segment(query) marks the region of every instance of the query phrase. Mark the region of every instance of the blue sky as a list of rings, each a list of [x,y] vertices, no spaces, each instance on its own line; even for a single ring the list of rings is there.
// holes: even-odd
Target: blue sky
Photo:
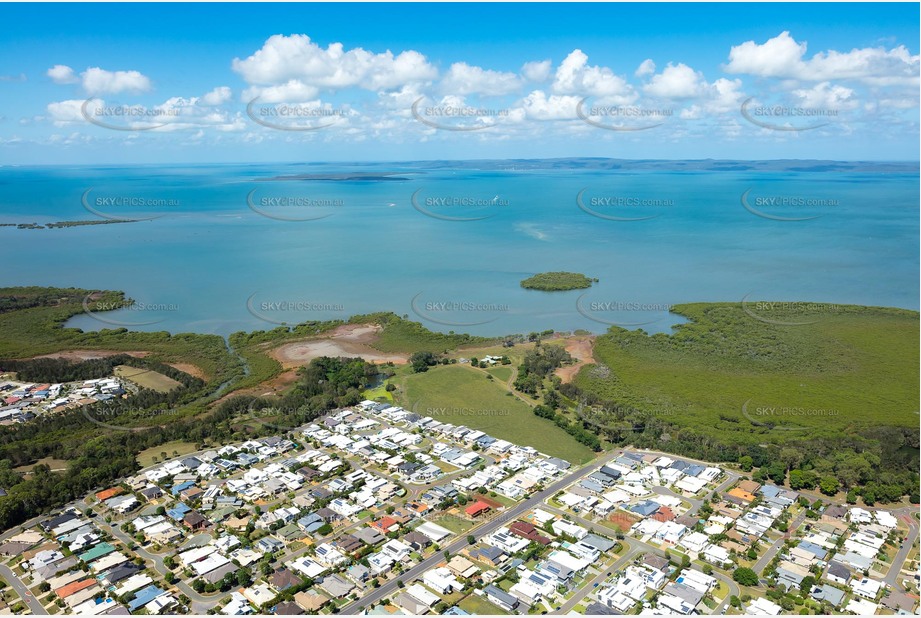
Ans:
[[[470,4],[127,4],[0,5],[0,164],[385,160],[605,156],[623,158],[819,158],[877,160],[918,160],[919,8],[917,4]]]

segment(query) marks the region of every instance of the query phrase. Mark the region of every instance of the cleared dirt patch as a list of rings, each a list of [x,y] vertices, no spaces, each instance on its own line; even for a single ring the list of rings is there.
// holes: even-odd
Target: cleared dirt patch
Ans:
[[[380,364],[390,362],[397,364],[404,364],[408,362],[408,355],[396,353],[384,353],[370,346],[376,339],[381,329],[379,325],[358,324],[340,326],[323,337],[285,344],[268,352],[270,356],[280,362],[285,369],[302,366],[308,363],[313,359],[324,356],[335,357],[360,357],[369,362]]]
[[[280,395],[293,385],[298,378],[295,368],[284,371],[274,378],[261,383],[253,387],[236,390],[229,393],[218,402],[222,401],[226,398],[233,397],[240,395],[247,395],[259,397],[264,397]]]
[[[641,518],[633,517],[623,513],[616,513],[609,516],[607,521],[612,524],[623,532],[629,531],[633,524],[635,524]]]
[[[170,366],[191,376],[204,380],[206,379],[205,373],[197,366],[191,363],[177,362],[175,363],[165,363]]]
[[[587,364],[595,362],[593,355],[593,350],[594,336],[577,336],[565,340],[565,350],[577,361],[570,365],[558,368],[554,373],[565,383],[571,382],[582,367]]]

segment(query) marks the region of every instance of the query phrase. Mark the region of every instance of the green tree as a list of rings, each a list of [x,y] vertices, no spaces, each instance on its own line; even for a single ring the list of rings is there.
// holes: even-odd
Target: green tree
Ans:
[[[823,494],[831,496],[837,494],[839,487],[839,482],[837,478],[830,476],[825,476],[820,482],[819,486],[820,490]]]
[[[755,571],[747,567],[739,567],[733,571],[733,579],[738,583],[745,586],[755,586],[759,584],[759,579]]]

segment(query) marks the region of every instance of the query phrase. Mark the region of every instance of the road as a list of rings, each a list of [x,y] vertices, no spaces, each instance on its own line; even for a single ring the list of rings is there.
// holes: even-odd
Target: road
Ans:
[[[785,543],[804,521],[806,516],[806,511],[804,508],[801,513],[795,518],[791,522],[788,527],[788,532],[784,534],[772,544],[764,554],[758,560],[752,567],[760,579],[762,572],[774,557],[781,549]]]
[[[583,476],[599,468],[616,456],[617,452],[611,452],[583,467],[577,468],[546,488],[502,512],[501,516],[490,520],[467,532],[478,540],[490,534],[529,510],[538,506],[545,500]],[[395,579],[369,592],[361,599],[341,608],[340,614],[358,614],[361,608],[372,606],[382,598],[389,597],[398,590]],[[436,553],[403,573],[399,578],[406,582],[411,582],[444,560],[442,554]],[[445,549],[454,555],[469,545],[465,537],[453,543]]]
[[[900,579],[900,573],[905,564],[908,554],[919,535],[919,523],[913,516],[917,509],[907,507],[892,512],[897,516],[907,515],[909,523],[909,531],[905,540],[902,544],[891,564],[889,571],[884,579],[885,583],[893,587],[893,589],[904,592],[904,588],[901,584]]]
[[[33,615],[48,615],[48,613],[37,599],[31,594],[26,586],[7,565],[0,564],[0,575],[7,582],[26,604]],[[28,530],[37,525],[41,521],[51,515],[47,514],[33,518],[14,528],[4,531],[0,536],[0,542],[4,542],[24,530]]]
[[[47,615],[48,613],[37,599],[31,594],[27,588],[12,571],[5,565],[0,565],[0,574],[10,585],[14,590],[26,604],[30,610],[32,614],[39,615]]]
[[[173,585],[190,599],[192,614],[205,614],[224,596],[221,592],[208,596],[198,593],[186,583],[178,579]],[[96,518],[95,524],[110,533],[120,541],[127,546],[136,542],[117,525],[108,524],[103,518]],[[169,569],[164,565],[163,560],[167,554],[156,554],[138,546],[132,552],[153,563],[157,571],[162,575]]]

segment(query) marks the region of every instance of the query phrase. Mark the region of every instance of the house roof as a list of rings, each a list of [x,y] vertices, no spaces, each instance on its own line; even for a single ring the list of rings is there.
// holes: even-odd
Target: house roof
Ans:
[[[72,582],[53,591],[60,598],[66,598],[82,590],[89,588],[97,583],[95,579],[91,578],[80,580]]]
[[[739,486],[729,491],[727,494],[743,501],[749,502],[754,501],[756,497],[750,492]]]
[[[422,546],[424,547],[430,545],[432,541],[425,535],[421,533],[416,531],[412,531],[403,537],[403,541],[409,544],[414,545]]]
[[[274,589],[280,592],[290,587],[297,585],[301,583],[301,578],[288,569],[280,569],[271,575],[268,580]]]
[[[96,498],[100,501],[104,501],[109,499],[120,494],[124,491],[121,487],[114,487],[101,491],[95,494]]]
[[[743,480],[738,483],[737,487],[748,493],[756,493],[761,488],[761,484],[751,480]]]
[[[479,500],[465,508],[465,513],[468,515],[473,517],[478,515],[489,510],[491,508],[487,504]]]
[[[305,610],[295,603],[290,601],[285,601],[272,608],[272,613],[276,615],[300,615],[304,614]]]
[[[390,516],[385,516],[375,521],[370,524],[371,526],[380,530],[387,531],[392,527],[399,523],[396,519]]]
[[[294,600],[296,603],[307,611],[315,611],[320,609],[329,602],[328,598],[322,595],[315,593],[305,592],[301,591],[294,595]]]

